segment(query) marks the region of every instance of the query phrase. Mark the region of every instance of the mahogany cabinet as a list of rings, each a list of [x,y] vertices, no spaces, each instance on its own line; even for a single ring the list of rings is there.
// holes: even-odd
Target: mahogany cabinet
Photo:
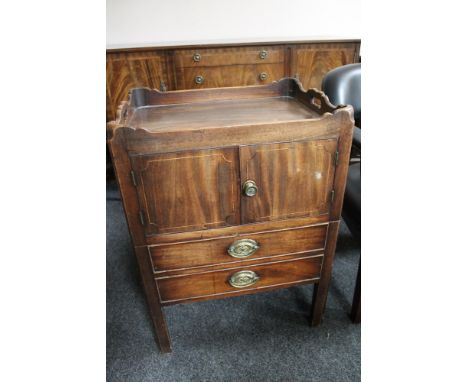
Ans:
[[[132,89],[129,100],[120,105],[116,120],[108,123],[108,141],[127,219],[158,341],[164,353],[172,350],[162,308],[167,305],[248,294],[304,284],[315,284],[311,323],[316,326],[320,323],[325,305],[337,237],[354,122],[352,108],[348,106],[333,106],[322,92],[314,90],[305,91],[296,79],[286,78],[268,85],[162,92],[145,88]],[[191,66],[184,52],[180,57],[181,64]],[[217,64],[217,55],[207,57],[209,63]],[[245,60],[257,60],[253,54]]]
[[[117,109],[120,103],[127,98],[128,92],[134,87],[147,87],[163,91],[267,84],[285,77],[297,77],[305,89],[314,88],[320,89],[324,74],[336,67],[352,63],[359,62],[360,40],[345,40],[343,41],[321,41],[266,43],[207,45],[121,49],[108,50],[106,55],[107,65],[107,121],[115,119]]]

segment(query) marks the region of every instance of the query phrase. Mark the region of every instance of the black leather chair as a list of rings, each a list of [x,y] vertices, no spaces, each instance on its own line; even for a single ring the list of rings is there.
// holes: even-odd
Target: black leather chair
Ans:
[[[322,89],[329,98],[332,103],[336,105],[343,104],[343,105],[348,104],[352,105],[354,109],[355,128],[353,135],[353,146],[351,156],[351,162],[358,161],[360,157],[361,131],[361,63],[356,64],[351,64],[339,67],[332,70],[326,74],[322,82]]]
[[[361,232],[361,181],[360,160],[361,136],[361,63],[347,65],[334,69],[326,74],[322,82],[322,89],[333,104],[348,104],[352,105],[354,109],[355,127],[353,135],[353,149],[359,159],[358,163],[351,160],[349,168],[343,206],[342,216],[354,237],[360,242]],[[351,313],[352,322],[359,323],[361,320],[361,307],[360,278],[361,266],[360,263],[355,288]]]
[[[355,125],[360,128],[361,126],[361,63],[342,66],[334,69],[327,73],[323,79],[322,84],[322,89],[329,98],[332,103],[336,105],[340,104],[344,105],[349,104],[353,106],[354,110]]]

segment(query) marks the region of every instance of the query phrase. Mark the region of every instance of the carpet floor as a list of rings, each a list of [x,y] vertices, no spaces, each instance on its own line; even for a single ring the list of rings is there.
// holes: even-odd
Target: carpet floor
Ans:
[[[248,296],[240,296],[220,300],[177,305],[165,308],[168,326],[172,339],[173,353],[163,355],[155,342],[151,321],[141,285],[122,206],[114,183],[109,183],[107,192],[107,381],[165,381],[334,381],[360,381],[360,325],[352,324],[348,316],[350,310],[355,279],[359,261],[360,247],[342,221],[341,225],[330,290],[323,322],[319,327],[309,327],[308,320],[312,297],[312,285],[296,287]]]

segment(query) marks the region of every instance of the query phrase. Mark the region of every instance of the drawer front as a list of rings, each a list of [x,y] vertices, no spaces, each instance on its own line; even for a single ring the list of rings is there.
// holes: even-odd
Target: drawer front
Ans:
[[[298,259],[252,266],[248,267],[240,267],[202,273],[180,276],[161,278],[157,279],[160,295],[162,302],[169,302],[192,299],[207,296],[237,294],[241,294],[245,291],[254,290],[278,286],[289,286],[298,283],[316,280],[320,277],[321,267],[323,257],[306,257]]]
[[[255,259],[259,259],[272,256],[298,253],[324,249],[328,225],[319,225],[287,230],[281,230],[259,233],[237,235],[223,238],[173,244],[151,246],[149,249],[153,265],[156,272],[185,268],[236,262],[246,264]]]
[[[276,47],[248,47],[246,48],[203,49],[192,49],[176,51],[174,56],[177,67],[205,67],[230,65],[249,64],[280,63],[284,62],[284,49]]]
[[[194,89],[205,88],[222,87],[243,86],[267,84],[285,77],[284,65],[280,63],[278,64],[239,65],[215,67],[198,67],[184,68],[178,71],[178,88],[183,89]]]

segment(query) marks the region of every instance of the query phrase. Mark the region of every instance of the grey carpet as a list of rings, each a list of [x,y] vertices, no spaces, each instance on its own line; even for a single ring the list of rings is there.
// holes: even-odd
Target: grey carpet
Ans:
[[[107,379],[111,382],[118,381],[288,381],[360,381],[360,325],[352,324],[348,318],[359,257],[359,244],[355,242],[346,226],[342,222],[334,265],[333,276],[323,323],[318,327],[309,327],[307,319],[310,310],[313,286],[303,286],[249,296],[234,297],[222,300],[177,305],[165,308],[168,326],[172,338],[173,354],[161,354],[154,340],[153,329],[139,279],[136,261],[134,257],[122,207],[115,184],[110,183],[107,192]]]

